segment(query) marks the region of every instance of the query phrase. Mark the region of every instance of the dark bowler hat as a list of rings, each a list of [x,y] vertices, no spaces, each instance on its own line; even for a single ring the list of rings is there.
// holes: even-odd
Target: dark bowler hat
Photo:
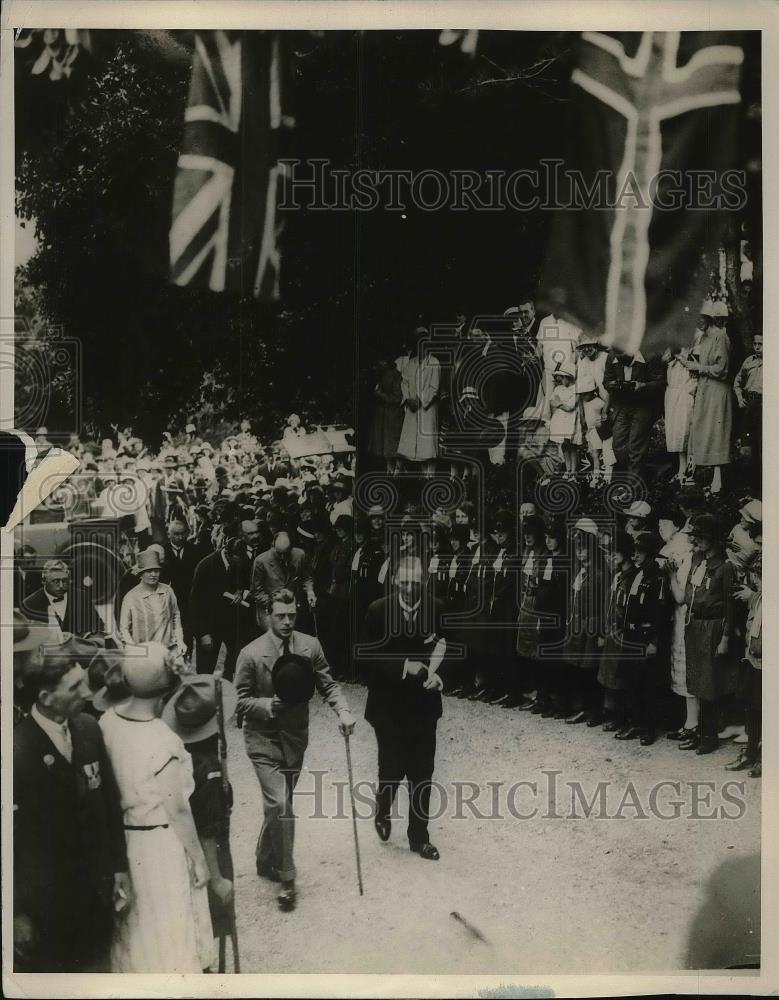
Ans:
[[[299,704],[309,701],[314,693],[315,687],[313,669],[310,659],[294,653],[289,653],[278,658],[272,669],[272,682],[275,693],[282,701],[292,704]]]
[[[215,677],[211,675],[194,675],[183,680],[182,684],[166,705],[161,716],[163,720],[182,740],[185,744],[199,742],[216,734],[218,730],[218,723],[216,711],[216,693]],[[229,719],[236,710],[238,698],[237,692],[232,682],[222,679],[221,684],[225,720]]]

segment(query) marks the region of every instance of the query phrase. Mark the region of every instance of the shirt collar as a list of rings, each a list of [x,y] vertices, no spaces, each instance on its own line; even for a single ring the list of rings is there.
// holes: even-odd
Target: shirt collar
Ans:
[[[58,723],[44,716],[39,710],[37,704],[34,704],[31,710],[31,716],[43,731],[54,740],[65,738],[69,735],[69,726],[67,718],[63,723]]]
[[[402,597],[398,594],[398,599],[402,609],[409,614],[414,614],[419,608],[421,604],[421,597],[412,605],[407,604]]]
[[[279,637],[271,630],[269,630],[268,634],[279,656],[283,654],[283,640]],[[289,651],[290,653],[294,652],[294,629],[289,638]]]

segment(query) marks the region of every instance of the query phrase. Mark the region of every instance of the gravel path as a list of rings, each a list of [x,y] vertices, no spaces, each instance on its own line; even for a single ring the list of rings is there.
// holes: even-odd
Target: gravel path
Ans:
[[[704,899],[707,880],[721,862],[760,852],[760,781],[721,769],[736,753],[730,745],[705,758],[683,752],[664,738],[649,748],[618,742],[601,731],[447,697],[438,731],[436,778],[446,789],[448,812],[431,823],[431,838],[442,854],[439,863],[425,862],[407,850],[404,821],[396,820],[389,843],[379,842],[365,804],[358,824],[365,888],[362,899],[357,890],[343,738],[338,734],[336,717],[317,700],[311,703],[310,743],[296,798],[296,863],[298,867],[298,907],[291,915],[277,911],[274,885],[255,876],[253,851],[262,816],[259,786],[244,753],[241,732],[230,728],[230,774],[235,792],[232,838],[240,946],[243,972],[463,974],[645,972],[685,968],[688,926]],[[360,720],[351,742],[356,783],[375,781],[376,751],[372,728],[362,719],[365,690],[354,684],[345,688]],[[631,780],[645,818],[636,818],[636,808],[625,804],[622,819],[573,816],[569,782],[579,782],[590,800],[599,781],[608,781],[604,812],[614,817]],[[652,813],[651,787],[664,780],[681,782],[682,819],[662,820]],[[466,798],[481,790],[476,803],[483,816],[496,794],[504,818],[476,818],[461,801],[460,818],[455,818],[457,783],[474,782]],[[538,807],[535,819],[517,819],[508,812],[506,789],[518,781],[538,782],[537,798],[527,786],[515,795],[514,809],[525,814]],[[672,813],[677,790],[666,786],[657,794],[655,811]],[[723,808],[740,819],[692,819],[697,788],[699,816]],[[553,770],[558,773],[556,802],[550,806],[546,792]],[[322,809],[331,819],[317,818],[313,791],[323,789]],[[455,911],[484,937],[484,941],[450,915]],[[733,780],[731,804],[723,800],[722,784]],[[400,814],[406,815],[406,793],[399,798]]]

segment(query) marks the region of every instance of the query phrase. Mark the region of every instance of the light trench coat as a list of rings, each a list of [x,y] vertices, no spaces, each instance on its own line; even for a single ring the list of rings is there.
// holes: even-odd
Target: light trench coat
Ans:
[[[419,409],[415,412],[408,408],[404,408],[404,417],[398,449],[398,455],[410,461],[420,462],[430,460],[438,456],[438,408],[437,397],[440,380],[440,363],[435,356],[428,354],[420,362],[413,356],[404,362],[401,368],[403,402],[409,399],[417,398],[420,402]]]

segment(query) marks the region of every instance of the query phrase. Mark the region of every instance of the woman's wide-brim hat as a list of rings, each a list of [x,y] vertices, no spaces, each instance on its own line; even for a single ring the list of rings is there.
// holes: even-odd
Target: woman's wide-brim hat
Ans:
[[[282,701],[291,704],[301,704],[309,701],[314,694],[315,686],[313,668],[310,659],[294,653],[281,655],[272,667],[272,682],[275,693]]]
[[[212,675],[201,675],[186,676],[182,681],[181,685],[167,703],[162,714],[162,719],[182,740],[186,744],[195,743],[210,738],[218,732],[218,720],[216,702],[216,678]],[[220,683],[224,721],[230,719],[235,712],[239,696],[234,686],[230,681],[222,679]]]

